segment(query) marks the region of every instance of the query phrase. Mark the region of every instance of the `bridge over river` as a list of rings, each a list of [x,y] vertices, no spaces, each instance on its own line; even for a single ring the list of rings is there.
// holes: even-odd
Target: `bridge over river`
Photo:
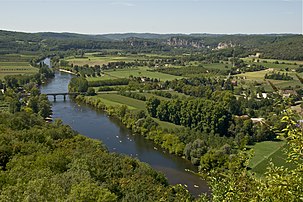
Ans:
[[[75,92],[64,92],[62,93],[46,93],[47,96],[53,96],[54,100],[55,101],[56,101],[56,97],[59,96],[63,96],[64,100],[65,102],[66,100],[66,96],[69,95],[75,95],[73,96],[78,95],[83,94],[83,95],[87,93]]]

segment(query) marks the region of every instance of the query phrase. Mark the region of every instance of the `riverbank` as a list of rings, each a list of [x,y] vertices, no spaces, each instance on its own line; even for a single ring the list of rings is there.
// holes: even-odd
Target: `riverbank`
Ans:
[[[113,106],[107,105],[98,99],[94,99],[94,96],[86,96],[80,95],[76,97],[76,102],[80,104],[82,103],[86,104],[92,107],[96,110],[101,110],[107,114],[108,116],[118,120],[121,123],[127,128],[131,130],[132,134],[138,136],[142,136],[146,139],[151,141],[156,145],[152,148],[157,151],[159,147],[165,150],[159,152],[167,152],[171,154],[175,155],[175,157],[186,161],[191,164],[190,162],[184,158],[183,153],[185,145],[174,135],[170,133],[165,132],[159,128],[156,127],[156,123],[149,117],[144,114],[142,110],[141,111],[135,110],[129,110],[125,105],[119,106]],[[192,188],[197,189],[201,189],[201,193],[210,193],[209,187],[206,185],[206,181],[202,180],[201,174],[197,172],[198,168],[193,166],[192,164],[191,169],[185,168],[184,171],[185,172],[192,176],[194,176],[204,182],[203,185],[201,183],[191,184]],[[183,184],[186,188],[189,187],[187,184]],[[197,196],[196,194],[193,195]]]
[[[60,72],[63,72],[74,75],[78,75],[77,74],[71,71],[63,69],[59,69]]]

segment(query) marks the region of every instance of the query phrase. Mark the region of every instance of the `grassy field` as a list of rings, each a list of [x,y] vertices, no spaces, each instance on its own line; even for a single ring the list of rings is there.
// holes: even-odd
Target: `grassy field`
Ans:
[[[88,77],[87,79],[88,81],[101,80],[105,80],[119,78],[129,78],[131,75],[137,77],[147,77],[151,78],[160,79],[160,81],[171,80],[183,78],[183,77],[166,74],[158,72],[153,72],[148,70],[151,70],[147,67],[139,67],[137,68],[120,69],[114,70],[109,70],[104,72],[104,76],[98,77]]]
[[[125,105],[129,107],[130,109],[134,109],[145,110],[145,102],[143,101],[131,98],[117,94],[100,94],[95,97],[100,98],[101,98],[102,101],[106,101],[104,103],[107,105],[115,106],[120,105]]]
[[[287,160],[287,155],[285,152],[286,146],[286,142],[284,141],[263,141],[265,142],[256,143],[252,148],[254,151],[254,155],[250,162],[249,167],[253,169],[251,170],[254,172],[259,176],[260,176],[266,172],[268,166],[270,161],[271,161],[277,166],[284,166],[289,168],[293,168],[295,166],[291,164],[286,162]]]

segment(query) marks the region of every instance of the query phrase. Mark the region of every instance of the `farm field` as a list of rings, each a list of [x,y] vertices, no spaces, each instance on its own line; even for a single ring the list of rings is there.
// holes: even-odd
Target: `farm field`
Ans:
[[[202,63],[203,67],[210,69],[225,70],[227,69],[226,66],[229,68],[233,67],[232,66],[231,64],[214,63],[212,64],[203,64]]]
[[[0,62],[0,79],[2,79],[7,75],[27,74],[33,74],[38,72],[38,69],[34,67],[30,66],[30,64],[26,62]]]
[[[147,67],[140,67],[136,68],[121,69],[115,70],[109,70],[104,72],[104,76],[98,77],[88,77],[87,79],[88,81],[105,80],[119,78],[129,78],[130,76],[139,77],[147,77],[156,79],[160,79],[160,81],[170,80],[179,79],[183,78],[183,77],[166,74],[158,72],[148,71],[151,70]]]
[[[124,56],[96,56],[93,54],[98,54],[96,53],[88,53],[83,56],[85,57],[77,57],[71,56],[64,59],[69,62],[69,64],[77,65],[80,66],[87,65],[91,66],[100,65],[106,64],[110,62],[118,62],[122,61],[127,62],[132,62],[143,57],[143,56],[134,55]]]
[[[7,75],[29,74],[33,74],[38,72],[38,69],[30,65],[29,62],[34,56],[32,55],[23,55],[11,54],[9,55],[1,55],[0,58],[0,79],[2,79]]]
[[[291,164],[286,162],[287,160],[287,156],[285,152],[284,151],[286,148],[286,142],[284,141],[263,141],[265,142],[256,143],[252,148],[254,151],[254,155],[250,162],[249,167],[252,168],[253,173],[254,171],[258,176],[262,176],[265,173],[270,161],[271,161],[277,166],[284,166],[290,168],[291,168],[295,167]]]

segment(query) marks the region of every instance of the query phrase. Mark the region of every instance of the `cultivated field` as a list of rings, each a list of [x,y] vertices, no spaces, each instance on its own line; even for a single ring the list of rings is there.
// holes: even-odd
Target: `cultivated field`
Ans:
[[[147,67],[140,67],[136,68],[119,69],[115,70],[108,70],[104,72],[104,76],[98,77],[88,77],[87,79],[88,81],[101,80],[105,80],[119,78],[129,78],[130,76],[139,77],[147,77],[156,79],[160,79],[160,81],[171,80],[183,78],[183,77],[171,75],[169,74],[159,73],[161,72],[148,71],[151,70]]]
[[[69,64],[77,65],[80,66],[87,65],[91,66],[100,65],[106,64],[110,62],[122,62],[120,61],[128,62],[132,62],[138,59],[142,59],[146,56],[133,55],[123,56],[102,56],[96,55],[99,53],[88,53],[83,56],[85,57],[77,57],[71,56],[64,59],[69,62]]]
[[[38,69],[34,67],[32,67],[29,63],[30,59],[34,56],[30,55],[17,55],[13,54],[11,55],[1,55],[0,58],[0,79],[2,79],[7,75],[29,74],[37,73],[38,71]]]

